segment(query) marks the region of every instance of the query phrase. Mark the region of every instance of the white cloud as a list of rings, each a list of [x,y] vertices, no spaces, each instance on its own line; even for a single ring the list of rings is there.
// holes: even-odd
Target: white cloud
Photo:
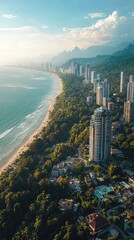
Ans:
[[[16,15],[8,14],[3,14],[2,16],[3,18],[12,19],[18,17]]]
[[[8,32],[13,31],[29,31],[33,30],[32,31],[37,29],[32,26],[23,26],[21,27],[7,28],[0,28],[0,31],[8,31],[6,32],[10,31]]]
[[[94,18],[98,18],[105,17],[105,14],[102,12],[91,12],[93,13],[88,13],[87,16],[84,17],[84,19]]]
[[[80,28],[63,28],[63,30],[69,38],[78,42],[82,45],[93,45],[100,44],[108,42],[111,38],[115,36],[116,29],[127,19],[123,16],[119,16],[118,12],[116,11],[113,12],[113,13],[106,18],[99,20],[94,24],[88,27]]]
[[[13,62],[15,60],[19,61],[19,59],[27,59],[35,57],[39,55],[45,54],[50,56],[55,55],[64,50],[70,50],[77,46],[80,48],[86,48],[93,45],[99,45],[115,41],[121,42],[126,41],[130,39],[134,39],[134,34],[133,30],[134,20],[131,16],[128,17],[120,16],[118,12],[115,11],[108,16],[102,19],[96,20],[95,24],[81,28],[64,28],[62,34],[50,34],[43,30],[47,28],[44,23],[44,29],[40,25],[39,29],[33,26],[28,26],[0,28],[0,64]]]
[[[134,17],[134,12],[133,13],[132,11],[131,16]]]
[[[48,27],[48,25],[43,25],[42,27],[43,29],[47,29]]]

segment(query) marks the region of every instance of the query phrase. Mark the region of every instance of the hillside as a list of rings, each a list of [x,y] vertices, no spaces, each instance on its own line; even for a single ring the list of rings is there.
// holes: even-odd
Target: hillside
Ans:
[[[134,60],[134,45],[132,44],[131,44],[121,51],[116,52],[116,53],[110,56],[104,55],[100,56],[102,55],[92,58],[75,58],[70,60],[63,65],[61,66],[64,67],[69,67],[72,61],[76,62],[81,65],[86,65],[84,64],[89,63],[92,68],[96,68],[99,71],[104,73],[106,72],[110,72],[108,73],[115,71],[119,72],[124,69],[125,70],[129,73],[132,72],[130,73],[134,72],[134,68],[133,64]]]
[[[107,77],[111,76],[111,75],[115,77],[115,78],[119,78],[120,72],[120,71],[124,71],[126,75],[127,79],[129,75],[134,73],[134,64],[133,66],[134,58],[134,45],[131,44],[123,50],[116,53],[109,57],[102,63],[101,62],[96,66],[96,70],[103,73]]]
[[[124,42],[120,44],[115,46],[102,45],[100,46],[93,46],[89,47],[86,49],[80,49],[77,47],[76,47],[71,51],[64,51],[58,55],[52,58],[52,60],[53,64],[60,65],[61,65],[70,60],[70,59],[79,58],[86,58],[91,59],[89,58],[94,58],[99,55],[106,55],[104,54],[110,55],[118,51],[120,51],[127,47],[130,43],[126,42]],[[131,42],[132,44],[134,43],[132,42]]]
[[[134,54],[134,44],[131,44],[124,49],[119,51],[112,55],[115,56],[119,56],[117,57],[122,56],[128,56]]]
[[[107,55],[98,55],[98,56],[91,58],[74,58],[63,64],[62,67],[68,68],[71,64],[72,60],[74,62],[76,62],[80,65],[86,65],[84,64],[89,63],[91,67],[97,66],[98,64],[102,63],[108,59],[110,57]]]
[[[126,79],[128,80],[130,74],[134,74],[134,45],[132,44],[130,44],[130,45],[121,51],[119,51],[114,54],[110,56],[98,56],[94,58],[81,58],[73,59],[64,64],[62,67],[68,68],[70,65],[72,61],[76,62],[81,65],[86,65],[86,63],[89,63],[91,68],[97,72],[97,73],[101,73],[104,74],[105,77],[109,79],[112,84],[111,85],[112,91],[116,92],[119,90],[119,86],[120,72],[123,71],[124,71],[126,75]]]

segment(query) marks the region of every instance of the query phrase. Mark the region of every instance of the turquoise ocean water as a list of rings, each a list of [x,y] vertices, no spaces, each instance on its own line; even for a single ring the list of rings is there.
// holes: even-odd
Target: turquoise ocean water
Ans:
[[[7,157],[12,154],[14,150],[18,148],[25,140],[31,134],[38,128],[47,112],[49,106],[51,101],[58,92],[58,82],[53,75],[39,71],[25,69],[9,68],[0,68],[0,162]]]

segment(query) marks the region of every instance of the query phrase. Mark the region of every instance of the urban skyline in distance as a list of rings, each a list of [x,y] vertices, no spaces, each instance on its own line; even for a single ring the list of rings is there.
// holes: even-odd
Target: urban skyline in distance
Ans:
[[[8,0],[7,0],[0,4],[0,19],[1,17],[0,34],[1,40],[0,49],[1,55],[0,60],[0,64],[9,64],[15,62],[15,61],[26,60],[30,58],[35,58],[40,55],[45,54],[46,57],[52,57],[64,50],[70,51],[77,46],[81,49],[84,49],[94,45],[101,45],[105,44],[110,45],[120,43],[126,41],[132,41],[134,38],[133,28],[134,20],[133,0],[128,2],[126,6],[126,0],[115,1],[115,0],[109,2],[105,0],[99,1],[76,0],[64,2],[61,0],[29,1],[18,2],[17,0],[13,0],[12,3]]]

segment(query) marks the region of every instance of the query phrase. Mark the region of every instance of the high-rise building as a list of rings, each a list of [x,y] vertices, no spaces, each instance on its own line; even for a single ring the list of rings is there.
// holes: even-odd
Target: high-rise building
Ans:
[[[130,122],[134,121],[134,102],[128,101],[126,102],[124,102],[124,114],[125,122],[132,123]]]
[[[93,88],[94,93],[96,93],[96,91],[98,83],[98,79],[94,79]]]
[[[89,151],[90,161],[103,162],[103,163],[107,161],[108,161],[110,153],[111,139],[111,132],[112,120],[111,111],[106,108],[102,107],[95,109],[94,113],[91,118],[90,124],[90,128],[89,147]]]
[[[127,85],[127,101],[134,102],[134,82],[133,75],[130,75],[129,77],[129,81]]]
[[[107,98],[105,97],[103,97],[103,107],[107,107],[108,101],[107,103]]]
[[[104,84],[100,83],[102,84],[98,84],[96,91],[96,104],[99,105],[103,105],[104,89]]]
[[[109,96],[109,81],[106,79],[104,79],[104,98],[105,96],[108,100]]]
[[[108,109],[112,111],[114,110],[114,103],[112,102],[108,102]]]
[[[94,83],[94,79],[96,79],[97,75],[95,71],[91,71],[91,83]]]
[[[83,76],[83,66],[81,64],[79,67],[79,76]]]
[[[104,75],[102,74],[97,74],[97,79],[100,79],[98,80],[103,81],[104,79]]]
[[[75,69],[74,62],[72,62],[71,65],[71,73],[74,74],[75,74]]]
[[[125,84],[125,75],[123,71],[121,71],[120,78],[120,93],[123,93]]]
[[[125,122],[132,123],[130,122],[134,121],[134,82],[133,75],[130,75],[129,77],[129,81],[127,85],[127,100],[128,101],[124,102],[124,116]]]
[[[90,80],[91,82],[91,72],[89,64],[86,64],[85,73],[85,80]]]

